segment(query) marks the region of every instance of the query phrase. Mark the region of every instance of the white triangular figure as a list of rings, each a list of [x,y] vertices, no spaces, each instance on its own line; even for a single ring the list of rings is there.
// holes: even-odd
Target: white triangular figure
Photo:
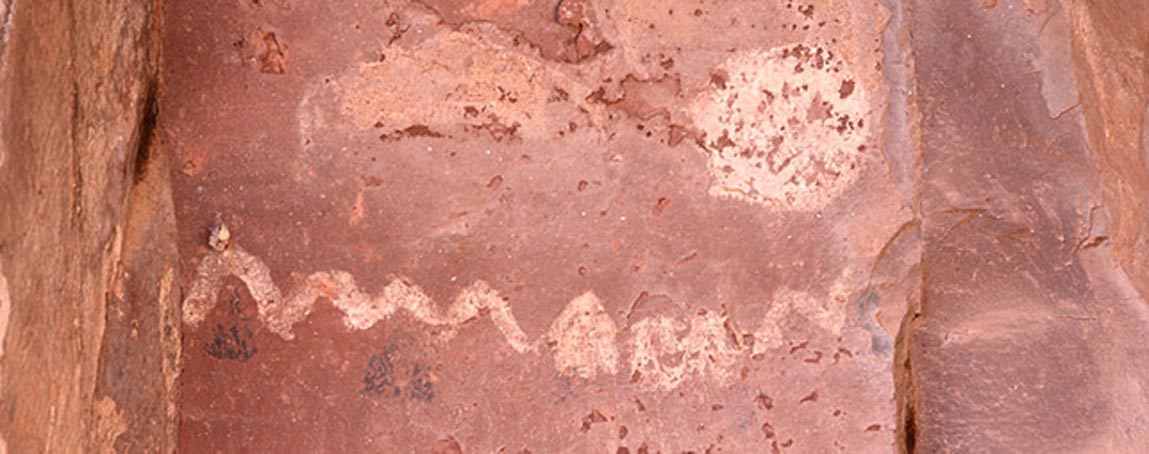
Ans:
[[[616,374],[619,357],[617,341],[617,327],[605,310],[600,299],[593,292],[589,291],[572,300],[551,326],[547,334],[548,344],[553,346],[555,365],[560,371],[577,375],[584,378],[592,378],[600,372]]]

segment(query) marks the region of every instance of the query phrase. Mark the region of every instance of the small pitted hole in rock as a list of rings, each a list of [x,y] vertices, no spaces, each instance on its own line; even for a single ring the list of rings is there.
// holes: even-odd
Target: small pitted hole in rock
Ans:
[[[880,425],[882,424],[874,424],[869,426],[864,430],[867,432],[880,431],[882,426]]]
[[[775,431],[771,423],[765,421],[761,427],[761,429],[763,432],[766,439],[773,439],[776,435]]]
[[[264,32],[260,31],[264,45],[264,52],[260,58],[261,62],[260,71],[264,73],[281,75],[286,73],[288,69],[288,59],[284,51],[284,47],[280,42],[275,33],[271,32]]]
[[[454,437],[450,437],[438,440],[432,449],[432,454],[459,454],[463,453],[462,447]]]
[[[816,363],[820,362],[821,359],[823,355],[824,354],[820,351],[814,351],[814,356],[805,358],[804,357],[803,361],[809,363]]]
[[[729,74],[725,71],[720,70],[713,72],[710,76],[710,84],[719,89],[727,89],[727,83],[729,80]]]
[[[592,412],[583,419],[582,424],[580,429],[582,432],[586,432],[590,430],[593,424],[597,423],[606,422],[607,418],[603,414],[597,410],[592,410]]]
[[[666,197],[660,197],[656,202],[652,209],[652,213],[656,215],[661,215],[670,204],[670,199]]]
[[[811,402],[815,402],[819,399],[819,395],[817,391],[812,391],[811,393],[801,399],[800,399],[799,403]]]
[[[841,99],[845,99],[853,93],[855,88],[855,84],[853,80],[843,80],[839,89],[839,95]]]
[[[792,346],[791,347],[789,353],[793,354],[806,348],[809,343],[809,341],[804,341],[800,343]]]
[[[759,392],[755,399],[755,401],[760,408],[767,410],[771,410],[774,406],[772,398],[763,392]]]

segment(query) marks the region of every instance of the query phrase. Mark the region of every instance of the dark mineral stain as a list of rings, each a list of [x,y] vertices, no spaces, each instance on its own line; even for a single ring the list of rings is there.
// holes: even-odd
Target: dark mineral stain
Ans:
[[[239,291],[233,288],[227,302],[228,307],[225,321],[216,324],[215,331],[211,341],[204,344],[203,348],[207,354],[218,359],[245,362],[256,353],[256,348],[252,345],[253,333],[249,326],[249,320],[243,311],[243,306]]]
[[[419,362],[414,362],[408,370],[404,367],[403,356],[398,346],[394,342],[386,345],[377,353],[369,358],[363,380],[363,393],[376,396],[398,398],[403,397],[413,400],[426,402],[433,400],[435,393],[429,366]]]

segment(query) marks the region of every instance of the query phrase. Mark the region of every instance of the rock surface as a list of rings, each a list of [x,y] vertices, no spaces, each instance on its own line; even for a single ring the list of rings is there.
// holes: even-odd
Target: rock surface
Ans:
[[[449,441],[467,452],[575,451],[644,452],[792,450],[871,452],[892,450],[897,427],[893,377],[894,335],[915,289],[918,256],[911,148],[884,147],[890,86],[884,79],[882,41],[890,11],[874,0],[837,2],[645,2],[581,1],[545,2],[168,2],[166,40],[165,79],[163,130],[179,168],[173,177],[185,293],[181,445],[190,451],[251,449],[432,450]],[[210,248],[206,237],[222,222],[232,239],[226,250]]]
[[[173,211],[166,156],[156,151],[152,136],[158,105],[158,3],[151,0],[47,1],[0,0],[0,261],[0,452],[174,452],[177,418],[175,390],[180,333]]]
[[[1138,0],[767,0],[547,0],[361,0],[355,3],[273,0],[118,0],[109,2],[0,0],[0,453],[9,452],[833,452],[1140,452],[1149,442],[1149,311],[1149,6]]]

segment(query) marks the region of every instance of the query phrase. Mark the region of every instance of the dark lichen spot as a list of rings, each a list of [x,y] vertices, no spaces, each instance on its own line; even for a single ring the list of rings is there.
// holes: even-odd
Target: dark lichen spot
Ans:
[[[370,357],[366,366],[363,381],[363,394],[385,397],[405,397],[412,400],[429,401],[435,397],[434,386],[430,372],[430,367],[418,362],[413,363],[408,372],[404,373],[401,361],[402,357],[398,344],[390,343],[382,348],[379,352]]]
[[[249,319],[244,312],[239,290],[233,288],[227,302],[228,308],[224,322],[216,324],[215,330],[212,340],[203,345],[204,351],[209,355],[218,359],[245,362],[251,358],[257,351],[253,344],[253,333],[249,326]]]
[[[409,397],[414,400],[429,401],[434,398],[434,391],[428,367],[420,364],[416,364],[412,369],[410,380],[407,386]]]

